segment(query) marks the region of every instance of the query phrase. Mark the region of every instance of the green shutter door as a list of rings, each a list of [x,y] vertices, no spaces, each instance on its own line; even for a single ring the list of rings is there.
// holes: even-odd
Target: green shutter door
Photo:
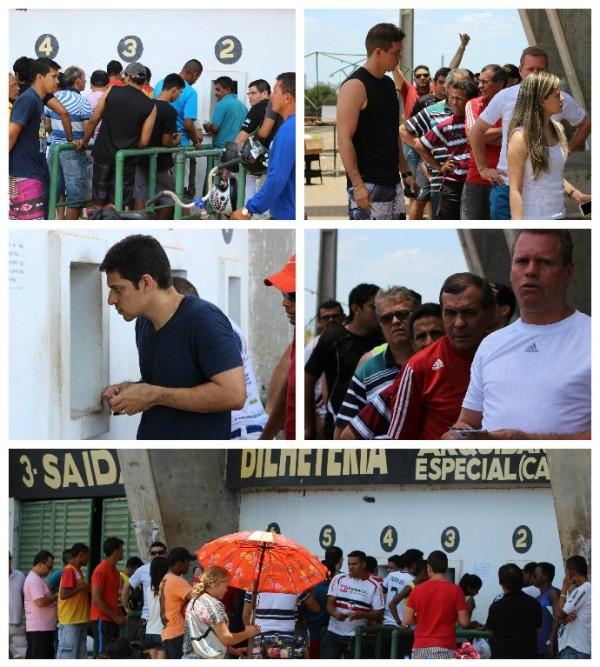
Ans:
[[[113,498],[109,499],[104,499],[102,503],[102,534],[101,543],[103,544],[105,539],[109,537],[118,537],[124,541],[124,560],[117,565],[118,569],[123,569],[128,558],[139,555],[135,534],[126,498]]]
[[[55,568],[62,568],[62,551],[77,542],[81,542],[89,546],[91,542],[91,535],[93,515],[92,499],[74,499],[72,500],[37,501],[22,502],[20,510],[18,561],[18,569],[26,573],[31,569],[34,556],[43,549],[47,550],[55,555]]]

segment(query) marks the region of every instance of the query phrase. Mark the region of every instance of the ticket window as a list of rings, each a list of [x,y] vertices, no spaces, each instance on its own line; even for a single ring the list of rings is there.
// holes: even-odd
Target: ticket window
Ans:
[[[57,409],[52,411],[50,430],[51,437],[66,439],[88,439],[107,432],[109,428],[109,412],[102,404],[100,396],[109,379],[109,344],[108,311],[106,304],[106,289],[99,267],[108,248],[105,240],[53,231],[50,236],[49,266],[53,280],[50,302],[50,322],[53,394],[57,403]]]
[[[203,122],[209,122],[212,118],[215,107],[218,101],[213,92],[215,80],[222,76],[227,76],[232,79],[234,88],[233,92],[238,98],[248,109],[249,105],[248,99],[246,94],[248,81],[247,73],[243,72],[232,72],[224,71],[222,72],[212,72],[208,73],[207,80],[209,82],[209,89],[203,97]],[[205,104],[208,100],[208,106]]]

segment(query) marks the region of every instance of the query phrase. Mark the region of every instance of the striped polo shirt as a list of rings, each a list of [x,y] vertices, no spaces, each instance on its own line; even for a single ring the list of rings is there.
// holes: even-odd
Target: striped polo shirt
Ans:
[[[406,120],[406,125],[411,133],[420,138],[427,134],[430,130],[438,124],[452,115],[452,112],[444,100],[440,102],[429,106],[413,116]],[[431,192],[439,192],[443,179],[442,172],[431,169]],[[432,152],[434,159],[441,164],[447,159],[448,153],[445,145],[435,147]]]
[[[261,629],[261,634],[275,633],[286,635],[294,635],[295,627],[298,616],[298,609],[301,603],[309,597],[311,591],[307,591],[299,596],[285,593],[262,592],[258,593],[255,622]],[[244,603],[252,603],[252,591],[246,591]]]
[[[83,139],[84,133],[84,128],[83,123],[91,118],[92,112],[91,106],[88,100],[77,91],[72,89],[59,91],[55,94],[55,98],[63,105],[68,113],[71,121],[73,133],[73,139],[79,140]],[[49,144],[53,145],[61,143],[67,143],[67,138],[60,115],[46,106],[45,111],[46,117],[50,118],[52,131],[49,138]]]
[[[444,174],[443,180],[459,183],[464,183],[468,170],[470,155],[465,129],[465,121],[464,116],[451,115],[450,117],[438,123],[420,139],[423,145],[431,152],[438,148],[445,148],[447,153],[447,159],[453,159],[455,166],[453,170]]]
[[[347,392],[336,419],[336,426],[343,427],[347,426],[367,403],[380,391],[391,384],[400,370],[400,366],[396,362],[390,349],[386,348],[385,350],[369,358],[358,367],[352,379]]]

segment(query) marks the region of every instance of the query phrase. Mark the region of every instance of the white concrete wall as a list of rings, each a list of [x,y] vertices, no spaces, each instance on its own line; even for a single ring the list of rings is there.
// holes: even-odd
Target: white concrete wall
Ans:
[[[191,58],[199,59],[204,67],[204,73],[195,85],[199,98],[199,122],[210,118],[211,99],[210,82],[218,76],[227,75],[240,82],[239,97],[247,106],[246,87],[251,80],[262,78],[272,83],[279,73],[295,70],[295,12],[291,10],[203,10],[175,9],[156,10],[139,8],[135,10],[10,10],[9,15],[9,66],[20,56],[35,57],[35,41],[42,35],[50,33],[58,40],[59,50],[54,59],[64,68],[75,65],[83,68],[89,77],[94,69],[105,69],[107,63],[114,58],[124,64],[117,51],[118,42],[125,36],[134,35],[142,39],[143,51],[139,61],[152,70],[152,85],[170,73],[179,73],[184,63]],[[234,64],[224,65],[215,57],[215,46],[219,38],[231,35],[237,37],[242,45],[242,57]]]
[[[458,550],[448,554],[450,567],[456,568],[456,582],[466,572],[479,574],[484,584],[476,599],[476,608],[473,619],[485,623],[488,607],[500,591],[497,578],[497,570],[503,563],[514,562],[522,566],[531,561],[548,561],[556,566],[555,585],[560,586],[564,574],[551,489],[449,489],[364,487],[356,489],[242,492],[239,530],[265,530],[270,522],[278,523],[282,533],[298,541],[322,558],[323,550],[319,543],[320,529],[327,524],[332,525],[336,533],[335,544],[343,549],[345,555],[356,548],[376,557],[381,565],[385,565],[389,556],[380,545],[380,534],[387,525],[394,526],[398,533],[398,546],[392,553],[400,554],[409,548],[420,548],[426,555],[435,549],[441,549],[441,536],[446,527],[455,526],[461,535]],[[531,549],[525,554],[516,553],[512,545],[513,532],[519,525],[526,525],[531,529],[533,537]],[[364,496],[374,500],[366,503]]]
[[[77,232],[49,232],[41,231],[12,231],[9,236],[10,250],[9,278],[10,336],[10,433],[12,438],[26,439],[99,437],[114,439],[135,438],[138,417],[111,417],[98,403],[98,412],[75,416],[71,409],[71,372],[93,376],[100,392],[103,384],[139,378],[138,358],[135,342],[135,322],[126,323],[114,309],[108,309],[105,277],[98,273],[102,296],[97,303],[97,316],[106,326],[89,330],[89,317],[78,321],[78,310],[71,308],[71,262],[100,263],[109,247],[133,231],[94,230]],[[216,304],[229,315],[233,307],[228,303],[227,278],[234,275],[241,279],[241,329],[247,332],[250,307],[248,301],[248,231],[234,230],[231,243],[225,243],[221,230],[155,231],[153,234],[165,248],[174,271],[187,277],[196,287],[202,297]],[[93,352],[100,345],[104,354],[93,354],[95,361],[91,368],[87,358],[71,359],[71,337],[84,336],[90,331],[105,331],[87,347]]]

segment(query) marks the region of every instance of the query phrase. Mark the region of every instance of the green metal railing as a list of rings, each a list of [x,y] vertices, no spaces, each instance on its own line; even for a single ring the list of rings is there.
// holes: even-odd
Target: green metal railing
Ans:
[[[374,655],[368,656],[377,659],[396,659],[398,656],[398,650],[400,635],[409,633],[409,631],[399,628],[394,628],[390,626],[360,626],[356,631],[355,637],[354,654],[354,659],[362,659],[364,652],[364,646],[366,639],[375,636]],[[390,652],[389,656],[382,655],[384,644],[384,640],[389,637],[391,641],[390,646]]]
[[[189,159],[206,157],[207,161],[206,174],[217,164],[217,159],[222,153],[221,149],[202,149],[186,151],[184,154],[178,154],[174,156],[175,166],[175,192],[178,197],[183,200],[184,191],[185,169],[185,161]],[[236,209],[244,207],[246,175],[246,170],[240,163],[237,179],[237,195],[235,205]],[[188,219],[193,216],[183,216],[183,208],[175,202],[174,219],[178,220],[183,219]]]
[[[57,202],[58,198],[59,157],[62,152],[75,150],[75,146],[71,143],[55,144],[51,149],[49,194],[48,215],[48,220],[54,220],[56,215]],[[66,201],[65,206],[77,208],[83,207],[88,202],[74,202]]]
[[[122,149],[117,152],[115,158],[115,209],[121,212],[124,208],[123,201],[123,184],[125,160],[132,157],[145,156],[149,157],[148,186],[148,199],[151,199],[156,193],[157,159],[159,155],[169,153],[174,154],[175,160],[179,154],[195,152],[195,153],[203,151],[196,151],[193,146],[179,146],[170,148],[158,147],[152,147],[141,149]],[[220,151],[215,151],[220,155]]]
[[[185,192],[185,170],[186,160],[194,158],[207,158],[206,174],[216,165],[221,154],[221,149],[207,148],[198,150],[191,146],[180,146],[171,148],[157,147],[152,147],[141,149],[124,149],[117,151],[115,159],[115,209],[122,212],[124,208],[123,195],[123,184],[125,160],[132,157],[145,156],[149,158],[148,182],[148,200],[156,195],[157,166],[158,156],[162,154],[173,154],[175,165],[175,193],[183,201]],[[70,143],[54,145],[51,150],[48,219],[55,219],[59,193],[58,188],[60,152],[75,150],[75,146]],[[237,196],[234,208],[244,207],[246,174],[244,167],[240,164],[237,180]],[[188,219],[194,216],[183,216],[183,207],[175,203],[174,219]],[[88,202],[74,202],[66,201],[65,206],[81,208]],[[147,209],[153,211],[161,206],[157,205]]]
[[[409,638],[413,636],[413,631],[407,628],[394,628],[391,626],[360,626],[356,631],[355,639],[354,654],[355,660],[364,657],[364,651],[366,640],[375,636],[374,653],[373,658],[378,659],[394,659],[399,657],[399,642],[401,637]],[[491,631],[461,628],[456,630],[456,636],[457,640],[464,640],[476,638],[482,638],[490,640],[493,636]],[[386,636],[391,637],[390,652],[389,656],[382,655]]]

